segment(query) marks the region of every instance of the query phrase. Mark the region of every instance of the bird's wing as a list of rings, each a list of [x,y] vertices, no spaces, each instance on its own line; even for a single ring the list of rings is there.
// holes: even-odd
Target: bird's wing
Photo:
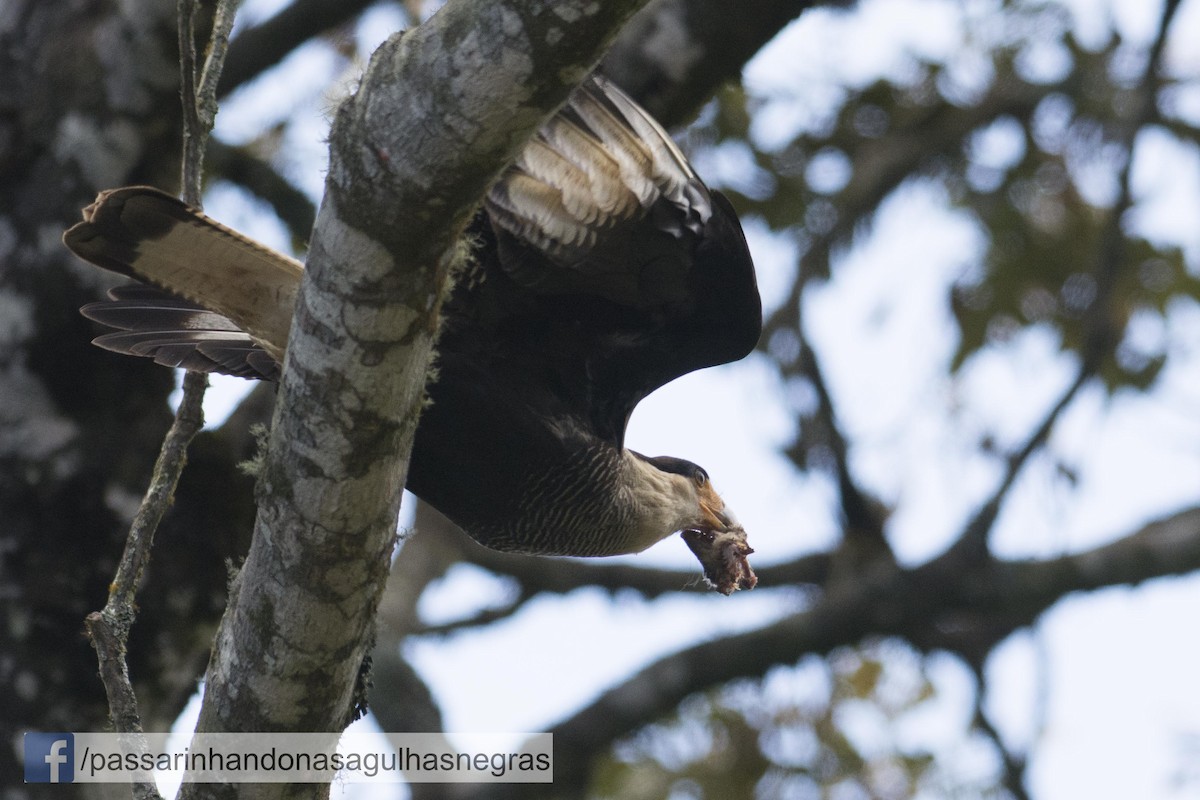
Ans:
[[[713,213],[711,196],[666,131],[610,81],[596,75],[574,92],[562,110],[543,125],[485,199],[485,208],[497,233],[502,265],[514,280],[537,292],[549,294],[586,293],[610,299],[625,306],[646,309],[680,299],[684,294],[691,251]]]
[[[558,395],[596,434],[621,446],[627,419],[637,402],[658,387],[690,371],[743,358],[755,345],[761,331],[761,307],[751,258],[736,213],[724,197],[703,184],[665,130],[611,82],[597,76],[581,85],[561,112],[546,123],[486,198],[481,297],[496,296],[486,307],[501,309],[499,330],[523,330],[515,339],[527,354],[523,365],[533,374],[542,374],[553,363]],[[544,330],[540,339],[525,331]],[[487,279],[499,271],[504,280]]]
[[[277,361],[282,360],[303,265],[242,235],[167,194],[150,187],[128,187],[102,192],[94,203],[84,210],[84,220],[64,233],[64,243],[80,257],[106,269],[150,283],[226,318]],[[131,324],[135,318],[127,315],[121,319],[137,330],[150,331],[149,326]],[[104,314],[96,306],[93,314]]]
[[[499,272],[505,280],[463,281],[446,310],[466,325],[448,325],[448,340],[467,328],[478,341],[448,341],[446,349],[470,358],[490,347],[495,323],[537,328],[541,335],[520,334],[526,377],[542,384],[552,372],[570,411],[603,437],[620,444],[629,412],[642,397],[670,380],[695,369],[736,360],[753,348],[761,328],[761,312],[753,267],[737,217],[723,196],[704,187],[664,129],[613,84],[598,76],[585,83],[543,127],[488,195],[480,221],[482,275]],[[282,358],[303,265],[227,228],[165,193],[143,186],[104,191],[63,240],[79,256],[109,270],[138,278],[203,307],[175,307],[161,332],[142,322],[164,312],[160,300],[129,296],[89,307],[89,316],[126,331],[101,337],[100,345],[186,365],[252,376],[273,374]],[[517,292],[492,294],[504,282]]]

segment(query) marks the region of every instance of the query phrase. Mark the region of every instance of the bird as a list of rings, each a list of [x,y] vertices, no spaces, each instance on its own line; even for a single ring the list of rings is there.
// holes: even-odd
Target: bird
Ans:
[[[707,471],[684,458],[644,455],[625,446],[626,426],[636,405],[653,390],[691,371],[743,359],[761,336],[762,313],[754,266],[737,213],[726,196],[706,186],[664,128],[613,82],[595,73],[537,131],[487,193],[466,232],[475,249],[443,306],[436,360],[411,452],[406,487],[487,548],[536,555],[599,557],[640,552],[677,532],[700,562],[706,583],[724,595],[756,586],[746,531],[714,488]],[[303,264],[239,234],[159,189],[135,186],[104,191],[63,238],[70,251],[97,266],[136,279],[80,311],[111,330],[93,341],[102,349],[151,358],[166,366],[278,381]]]

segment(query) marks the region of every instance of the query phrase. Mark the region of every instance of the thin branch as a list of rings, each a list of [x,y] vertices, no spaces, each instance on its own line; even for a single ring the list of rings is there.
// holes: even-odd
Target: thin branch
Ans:
[[[115,730],[120,733],[142,733],[137,700],[130,681],[125,657],[128,635],[136,615],[135,598],[150,556],[154,534],[173,496],[185,463],[187,445],[203,425],[202,398],[207,376],[197,373],[187,373],[184,380],[185,393],[174,421],[165,438],[156,463],[150,485],[132,525],[104,609],[89,614],[85,622],[89,638],[95,648]],[[159,795],[153,785],[137,783],[134,787],[135,797],[156,799]],[[147,745],[139,737],[135,746],[144,751]]]
[[[512,617],[525,606],[525,604],[536,595],[523,589],[513,599],[501,606],[482,610],[473,615],[441,624],[419,626],[411,631],[411,635],[445,635],[456,632],[486,626]]]
[[[201,208],[203,163],[209,135],[214,125],[218,107],[216,92],[229,44],[229,37],[239,0],[218,0],[214,15],[211,37],[203,67],[198,67],[195,49],[195,20],[198,8],[196,0],[179,0],[179,47],[183,125],[182,200],[197,208]]]
[[[1118,176],[1118,195],[1099,241],[1095,271],[1096,295],[1087,316],[1088,331],[1083,352],[1085,366],[1096,372],[1117,346],[1124,332],[1126,315],[1116,306],[1123,301],[1115,297],[1120,272],[1127,260],[1127,242],[1122,224],[1124,215],[1133,205],[1131,178],[1135,140],[1141,130],[1158,119],[1158,88],[1162,57],[1171,23],[1179,6],[1179,0],[1165,2],[1156,37],[1150,48],[1145,69],[1134,92],[1134,110],[1123,123],[1120,143],[1126,158]]]
[[[186,448],[203,425],[203,399],[208,376],[189,372],[184,375],[181,401],[174,420],[162,444],[148,488],[132,524],[104,609],[87,615],[86,628],[97,654],[114,726],[119,733],[142,733],[137,701],[129,679],[126,658],[128,636],[136,616],[135,597],[150,557],[155,533],[172,501],[186,462]],[[179,0],[178,25],[184,124],[183,198],[199,206],[203,150],[215,113],[200,112],[195,80],[195,0]],[[205,75],[211,75],[204,104],[215,104],[213,93],[236,1],[220,0],[216,14],[220,24],[205,67]],[[135,795],[151,798],[159,796],[152,785],[135,785]],[[146,745],[139,737],[135,746],[144,750]]]
[[[852,546],[871,550],[871,556],[886,555],[890,557],[890,548],[884,535],[885,518],[880,505],[859,487],[850,470],[848,442],[838,422],[833,401],[815,350],[804,333],[802,325],[797,330],[801,348],[800,369],[816,393],[818,402],[815,418],[824,434],[834,460],[834,469],[844,522],[844,542]],[[797,465],[801,464],[799,456],[791,447],[787,453]]]
[[[523,590],[532,594],[548,593],[563,594],[585,587],[599,588],[613,593],[631,591],[651,599],[667,594],[685,592],[710,595],[711,590],[698,580],[693,571],[641,567],[626,563],[610,563],[586,559],[566,559],[528,556],[489,550],[467,539],[462,533],[461,559],[497,574],[512,577],[520,583]],[[760,588],[814,586],[824,584],[831,572],[832,558],[828,553],[816,553],[778,564],[756,568]]]
[[[204,374],[187,373],[184,378],[185,392],[174,421],[165,438],[155,466],[150,485],[132,525],[126,546],[110,589],[109,604],[131,609],[146,566],[154,534],[171,502],[175,487],[186,461],[186,448],[191,439],[203,426],[202,396],[195,391],[195,385],[207,383]]]
[[[1165,4],[1158,32],[1139,85],[1140,106],[1125,124],[1122,145],[1127,157],[1118,175],[1119,192],[1099,241],[1093,273],[1096,285],[1096,297],[1088,311],[1085,322],[1088,332],[1076,378],[1019,450],[1010,457],[1004,478],[969,523],[952,549],[984,559],[987,554],[987,541],[1004,499],[1016,478],[1031,456],[1046,443],[1058,419],[1080,390],[1099,370],[1118,344],[1124,331],[1123,316],[1113,308],[1116,289],[1127,252],[1122,220],[1133,204],[1131,181],[1134,141],[1139,131],[1156,118],[1157,77],[1168,30],[1179,4],[1177,0]]]
[[[1030,796],[1025,787],[1025,774],[1028,763],[1025,757],[1012,752],[1005,744],[999,730],[991,722],[984,710],[985,688],[985,681],[981,665],[972,663],[971,667],[976,679],[975,697],[973,705],[972,724],[990,740],[1000,757],[1003,767],[1002,781],[1005,789],[1017,800],[1030,800]]]
[[[196,97],[196,81],[197,71],[195,44],[196,33],[195,24],[198,6],[196,0],[178,0],[178,39],[181,86],[180,90],[183,119],[181,177],[181,198],[198,209],[201,203],[201,175],[207,130],[201,120]]]
[[[1009,457],[1005,474],[987,501],[983,503],[965,527],[963,533],[951,548],[960,556],[958,566],[963,566],[962,561],[976,561],[987,557],[987,542],[1004,500],[1016,479],[1032,455],[1046,443],[1058,419],[1073,400],[1081,388],[1090,380],[1095,371],[1085,363],[1078,369],[1076,377],[1046,414],[1040,423],[1021,448]]]
[[[92,612],[85,620],[85,628],[98,656],[100,677],[105,688],[114,729],[120,733],[142,734],[142,730],[136,696],[130,683],[125,657],[125,642],[128,631],[128,619],[114,626],[106,617],[110,610],[107,606],[104,612]],[[154,782],[133,780],[131,790],[134,800],[162,800]],[[124,741],[140,758],[149,753],[149,748],[143,736],[136,735]]]
[[[218,111],[217,90],[229,47],[229,37],[232,29],[239,0],[219,0],[216,6],[207,57],[196,88],[195,103],[198,115],[206,135],[213,128]]]

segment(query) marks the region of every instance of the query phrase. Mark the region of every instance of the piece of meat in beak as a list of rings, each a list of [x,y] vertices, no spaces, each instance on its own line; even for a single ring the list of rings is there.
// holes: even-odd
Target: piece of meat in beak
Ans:
[[[690,529],[682,531],[684,541],[701,563],[706,580],[718,591],[727,596],[739,589],[752,589],[757,583],[757,578],[749,564],[747,557],[755,551],[748,545],[746,530],[736,523],[725,529]]]

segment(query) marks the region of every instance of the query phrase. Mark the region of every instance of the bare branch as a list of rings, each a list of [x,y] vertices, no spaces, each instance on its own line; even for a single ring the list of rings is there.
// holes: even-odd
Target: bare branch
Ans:
[[[526,556],[489,550],[467,540],[462,546],[462,559],[495,573],[515,578],[527,592],[564,594],[586,586],[600,588],[611,592],[634,591],[649,600],[669,593],[686,592],[704,594],[711,593],[711,589],[698,580],[694,571],[650,568],[624,563],[612,563],[583,559],[566,559]],[[760,587],[767,588],[785,586],[820,585],[828,578],[832,559],[827,553],[811,554],[789,562],[756,568]]]
[[[584,785],[592,756],[655,717],[665,714],[690,694],[715,687],[734,679],[763,675],[771,666],[795,663],[802,655],[826,653],[837,646],[854,645],[867,635],[898,635],[924,650],[949,649],[978,664],[978,654],[1032,621],[1070,592],[1135,583],[1168,574],[1184,574],[1200,569],[1200,506],[1154,522],[1113,543],[1087,552],[1045,561],[989,562],[964,581],[965,570],[954,570],[943,555],[941,565],[873,574],[856,584],[841,582],[810,608],[760,629],[693,645],[653,663],[552,729],[556,742],[555,790]],[[964,619],[986,619],[992,627],[985,642],[976,641],[970,625],[958,625]],[[977,589],[964,597],[964,582]]]
[[[154,534],[171,501],[186,459],[186,446],[203,425],[202,401],[203,393],[193,388],[186,391],[174,421],[164,440],[149,487],[131,527],[124,551],[110,589],[109,599],[103,611],[89,615],[88,628],[101,661],[101,675],[113,708],[113,720],[118,732],[140,732],[140,724],[124,661],[125,643],[136,614],[135,597],[151,552]],[[208,379],[202,374],[187,373],[185,383],[205,385]]]
[[[181,167],[181,196],[184,201],[197,208],[201,207],[201,172],[207,134],[211,126],[205,126],[200,117],[196,91],[197,64],[195,51],[197,2],[193,0],[178,0],[178,42],[179,46],[180,90],[183,118],[183,147]]]
[[[211,38],[202,68],[197,64],[195,48],[195,23],[198,6],[195,0],[179,0],[178,8],[179,22],[178,30],[183,118],[182,200],[197,208],[202,207],[202,180],[204,156],[209,135],[214,125],[217,112],[216,88],[225,59],[238,0],[218,0],[215,10]]]
[[[114,728],[119,733],[141,733],[142,729],[136,697],[130,682],[125,657],[128,635],[136,615],[135,597],[151,552],[154,534],[173,496],[185,463],[187,445],[203,425],[202,400],[206,376],[196,373],[186,373],[184,396],[174,421],[164,440],[149,487],[133,523],[104,610],[87,615],[86,629],[96,651],[100,666],[100,676],[107,695]],[[135,797],[155,798],[159,795],[152,784],[134,784]]]
[[[105,616],[111,611],[107,606],[104,612],[92,612],[85,620],[86,631],[97,653],[100,677],[105,688],[114,729],[121,733],[141,734],[143,731],[139,716],[137,699],[130,682],[125,657],[125,644],[131,619],[111,620]],[[137,800],[162,800],[154,783],[134,780],[131,787],[133,797]],[[139,757],[150,752],[144,737],[134,736],[129,744]]]
[[[229,44],[229,36],[233,26],[236,10],[239,0],[218,0],[214,15],[213,26],[207,56],[199,76],[195,98],[199,118],[206,132],[212,131],[218,111],[217,89],[227,55]]]
[[[512,617],[526,605],[535,595],[523,590],[503,605],[493,608],[484,609],[470,616],[440,624],[419,626],[412,631],[412,635],[444,635],[464,630],[486,626]]]
[[[1009,457],[1005,474],[990,497],[979,509],[967,524],[962,534],[952,547],[966,558],[972,560],[987,558],[987,541],[1004,501],[1017,477],[1032,455],[1046,443],[1058,419],[1074,399],[1078,392],[1092,377],[1094,371],[1086,365],[1081,365],[1075,378],[1050,409],[1021,448]]]
[[[978,665],[971,665],[976,681],[975,696],[973,706],[972,725],[984,734],[992,743],[1000,757],[1003,767],[1002,781],[1005,789],[1017,800],[1030,800],[1030,796],[1025,787],[1025,775],[1028,764],[1027,759],[1011,751],[1006,745],[999,731],[992,723],[984,711],[985,683],[982,667]]]

